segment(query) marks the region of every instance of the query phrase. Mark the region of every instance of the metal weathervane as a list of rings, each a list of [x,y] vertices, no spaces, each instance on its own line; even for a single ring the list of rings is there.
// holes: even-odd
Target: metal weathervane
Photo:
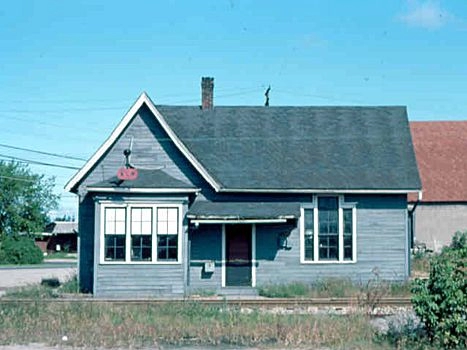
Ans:
[[[123,154],[125,158],[125,166],[118,169],[117,174],[117,178],[120,180],[136,180],[138,176],[138,172],[136,168],[132,165],[130,161],[130,157],[132,152],[133,140],[133,136],[130,141],[130,143],[129,148],[125,149],[123,152]]]

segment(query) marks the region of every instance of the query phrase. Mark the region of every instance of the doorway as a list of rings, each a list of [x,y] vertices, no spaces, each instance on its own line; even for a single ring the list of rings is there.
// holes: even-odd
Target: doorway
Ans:
[[[225,226],[225,281],[227,287],[238,286],[252,286],[252,225],[246,224],[229,224]]]

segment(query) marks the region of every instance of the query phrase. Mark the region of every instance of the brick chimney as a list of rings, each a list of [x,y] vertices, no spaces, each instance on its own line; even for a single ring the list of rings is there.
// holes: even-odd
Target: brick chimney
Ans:
[[[202,109],[204,110],[208,110],[213,108],[213,96],[214,82],[214,78],[208,77],[202,77],[201,85],[202,93]]]

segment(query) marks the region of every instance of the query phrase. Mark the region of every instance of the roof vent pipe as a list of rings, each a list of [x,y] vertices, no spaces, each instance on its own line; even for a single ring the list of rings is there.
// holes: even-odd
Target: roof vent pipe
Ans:
[[[201,85],[202,93],[202,109],[204,110],[208,110],[213,108],[213,96],[214,82],[214,78],[210,77],[202,77]]]

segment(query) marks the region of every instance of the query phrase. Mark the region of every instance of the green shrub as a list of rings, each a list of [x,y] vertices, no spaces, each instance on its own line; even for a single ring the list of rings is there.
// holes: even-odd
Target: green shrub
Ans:
[[[467,268],[467,232],[462,233],[458,232],[453,238],[451,246],[444,249],[441,254],[431,259],[429,280],[416,280],[413,289],[414,294],[412,299],[414,310],[424,324],[428,336],[430,341],[445,348],[467,348],[467,278],[466,274]]]
[[[14,235],[12,236],[7,236],[0,240],[0,264],[40,264],[43,260],[43,254],[39,247],[36,246],[32,238],[25,236]]]

